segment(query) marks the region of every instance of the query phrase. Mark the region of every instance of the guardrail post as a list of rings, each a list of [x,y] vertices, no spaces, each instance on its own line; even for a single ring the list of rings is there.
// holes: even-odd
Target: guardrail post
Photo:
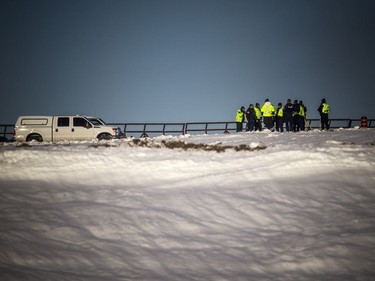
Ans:
[[[163,124],[163,130],[162,134],[165,135],[165,130],[166,124]]]
[[[126,137],[127,124],[124,124],[124,137]]]
[[[146,130],[147,123],[145,123],[144,126],[142,135],[139,137],[144,138],[148,137],[148,133],[147,135]]]
[[[228,122],[226,122],[225,131],[224,129],[224,134],[230,134],[229,130],[228,129]]]

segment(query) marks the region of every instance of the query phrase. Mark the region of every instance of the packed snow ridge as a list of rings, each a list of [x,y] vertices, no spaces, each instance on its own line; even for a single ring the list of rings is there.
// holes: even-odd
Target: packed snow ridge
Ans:
[[[146,138],[142,139],[129,139],[131,140],[122,144],[127,144],[131,147],[138,147],[161,148],[175,149],[190,150],[198,150],[209,151],[224,152],[229,149],[232,149],[236,151],[252,151],[258,149],[265,149],[266,147],[263,143],[255,143],[235,145],[224,145],[220,142],[211,144],[201,143],[195,144],[197,143],[190,143],[186,141],[182,140],[169,140],[171,141],[163,140],[160,142],[153,139],[150,140]],[[103,145],[106,146],[110,146],[107,141],[104,143],[97,143],[90,145],[96,147]]]

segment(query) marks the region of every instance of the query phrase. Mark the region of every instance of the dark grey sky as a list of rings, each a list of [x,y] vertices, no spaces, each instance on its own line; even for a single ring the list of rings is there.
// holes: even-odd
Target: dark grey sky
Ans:
[[[375,92],[375,0],[161,0],[0,0],[0,84],[1,102],[0,123],[14,123],[18,115],[33,114],[49,115],[66,114],[84,114],[97,115],[109,122],[159,122],[232,121],[239,106],[257,102],[263,103],[267,97],[275,104],[279,102],[285,103],[287,98],[303,100],[308,108],[308,118],[318,118],[317,108],[322,98],[326,98],[331,107],[331,118],[359,118],[364,115],[374,118]]]

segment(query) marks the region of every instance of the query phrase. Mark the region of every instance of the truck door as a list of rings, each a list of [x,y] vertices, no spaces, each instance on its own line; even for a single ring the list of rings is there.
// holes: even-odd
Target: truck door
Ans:
[[[73,119],[72,138],[75,140],[90,140],[94,139],[94,130],[92,125],[87,119],[80,117],[73,117]]]
[[[66,117],[62,116],[63,117],[55,117],[54,123],[53,134],[53,140],[54,142],[67,140],[71,139],[71,132],[72,134],[71,127],[71,123],[70,117]]]

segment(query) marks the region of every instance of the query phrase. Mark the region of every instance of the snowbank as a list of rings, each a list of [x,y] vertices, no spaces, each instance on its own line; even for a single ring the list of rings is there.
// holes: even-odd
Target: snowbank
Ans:
[[[329,132],[274,133],[268,132],[232,134],[228,135],[166,136],[149,139],[146,146],[129,139],[98,143],[94,142],[18,145],[13,143],[0,146],[1,235],[0,280],[371,280],[375,274],[375,188],[375,130],[348,129]],[[215,149],[206,152],[206,147],[226,147],[225,151]],[[186,145],[168,147],[168,142]],[[237,151],[235,147],[246,147],[250,149]]]

